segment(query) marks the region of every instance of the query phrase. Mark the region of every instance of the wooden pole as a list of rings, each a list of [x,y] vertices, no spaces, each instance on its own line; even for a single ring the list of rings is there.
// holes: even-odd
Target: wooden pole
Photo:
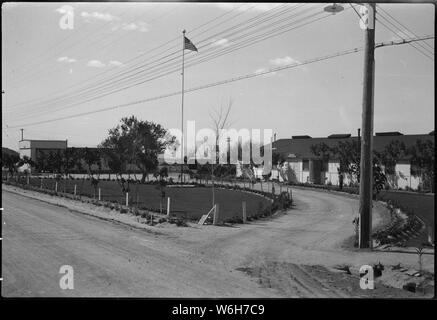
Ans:
[[[181,74],[182,78],[181,102],[181,129],[182,133],[181,140],[181,185],[183,182],[183,177],[184,157],[184,62],[185,42],[185,35],[186,31],[184,29],[182,32],[183,35],[182,40],[182,70]]]
[[[369,12],[368,26],[365,30],[364,69],[363,93],[362,112],[362,128],[361,146],[360,169],[360,200],[359,207],[360,217],[359,248],[371,248],[372,204],[373,174],[372,170],[373,162],[373,151],[372,147],[373,133],[373,123],[374,81],[375,63],[374,59],[375,39],[375,3],[370,3],[365,5]]]
[[[74,196],[76,196],[77,192],[77,186],[75,183],[74,188]]]
[[[126,206],[130,205],[129,204],[129,194],[127,191],[126,196]]]
[[[167,200],[167,216],[170,216],[170,197],[168,197]]]
[[[99,188],[98,191],[98,199],[100,202],[101,198],[101,188]]]
[[[243,223],[246,223],[247,218],[246,213],[246,202],[244,201],[242,202],[243,218]]]
[[[213,219],[213,225],[218,225],[219,215],[219,204],[215,204],[215,207]]]

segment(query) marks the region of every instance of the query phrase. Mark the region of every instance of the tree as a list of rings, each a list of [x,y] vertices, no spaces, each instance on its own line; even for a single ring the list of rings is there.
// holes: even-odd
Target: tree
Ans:
[[[164,179],[168,177],[168,171],[167,167],[162,167],[161,169],[157,170],[156,170],[154,174],[155,178],[159,178],[158,183],[158,187],[160,191],[160,213],[162,213],[163,203],[163,201],[165,197],[165,193],[164,189],[167,184],[166,180]]]
[[[109,136],[98,146],[107,161],[109,168],[116,174],[117,180],[120,184],[123,193],[129,192],[129,178],[127,181],[122,177],[122,173],[126,170],[128,164],[135,164],[142,172],[142,177],[141,182],[144,182],[148,174],[154,171],[158,165],[158,155],[174,143],[175,137],[171,136],[161,125],[152,122],[139,120],[134,116],[122,118],[119,124],[114,128],[109,130]]]
[[[129,120],[132,128],[131,134],[134,134],[134,159],[135,163],[142,172],[141,182],[144,182],[149,173],[153,172],[158,166],[158,155],[164,152],[166,149],[174,144],[176,138],[170,135],[166,129],[159,124],[147,121],[141,121],[132,116]]]
[[[6,152],[2,152],[2,169],[3,167],[7,168],[9,173],[11,177],[13,177],[15,172],[17,172],[18,165],[20,160],[20,158],[19,156],[15,154],[11,154]]]
[[[47,162],[48,166],[47,167],[48,171],[52,172],[57,177],[61,174],[63,173],[63,157],[60,150],[55,150],[57,151],[50,151],[47,157]]]
[[[83,170],[82,162],[83,160],[83,153],[81,149],[78,149],[73,147],[69,149],[66,149],[63,155],[64,169],[64,173],[66,177],[70,177],[70,172],[75,171],[79,172]]]
[[[49,168],[50,166],[48,162],[48,156],[45,152],[41,150],[37,150],[35,165],[36,170],[40,172],[45,172],[49,171]]]
[[[329,160],[332,156],[332,148],[330,148],[327,144],[322,142],[314,145],[311,145],[310,149],[313,154],[317,157],[325,162],[329,161]]]
[[[312,153],[328,162],[330,158],[335,158],[339,160],[340,166],[338,169],[340,188],[342,188],[342,175],[345,173],[356,177],[358,182],[360,181],[360,143],[355,139],[347,141],[339,141],[335,146],[331,147],[323,143],[311,146]],[[374,152],[373,155],[373,188],[376,194],[383,188],[387,181],[386,176],[382,170],[380,158],[378,153]]]
[[[215,174],[214,163],[216,163],[218,168],[220,166],[219,161],[220,157],[219,142],[221,138],[223,128],[224,129],[228,129],[230,125],[229,120],[229,115],[233,104],[233,100],[229,99],[226,110],[223,105],[213,111],[210,115],[215,135],[215,159],[212,159],[210,167],[211,167],[212,192],[212,205],[215,206],[215,195],[214,178]]]
[[[131,128],[125,123],[128,122],[128,118],[122,118],[121,123],[114,128],[110,129],[108,136],[98,147],[105,158],[110,169],[116,176],[116,179],[120,186],[123,194],[125,194],[130,191],[130,184],[129,180],[125,180],[122,175],[126,170],[127,164],[133,162],[133,146],[134,148],[133,136],[130,131]]]
[[[360,146],[357,140],[354,139],[350,141],[339,141],[334,147],[330,148],[331,154],[339,159],[340,165],[339,171],[341,174],[345,173],[356,177],[359,182],[360,168]]]
[[[8,172],[12,178],[15,175],[13,174],[18,172],[18,168],[22,167],[23,165],[34,166],[35,166],[35,162],[30,158],[24,155],[21,159],[18,153],[16,153],[8,152],[4,150],[2,150],[2,154],[1,163],[2,168],[7,168]]]
[[[435,169],[434,165],[435,161],[435,148],[434,143],[430,140],[417,140],[416,144],[407,149],[407,154],[411,157],[412,173],[418,175],[422,178],[424,183],[424,187],[429,186],[431,190],[431,192],[435,192],[435,184],[434,180],[435,174]]]
[[[404,143],[397,140],[392,140],[389,144],[385,146],[383,150],[379,152],[375,151],[374,155],[380,165],[384,166],[384,171],[386,176],[391,177],[391,185],[397,185],[396,169],[395,171],[396,165],[400,159],[404,159],[406,156],[406,148]]]
[[[406,148],[404,143],[397,140],[392,140],[389,144],[385,146],[381,152],[375,152],[376,157],[378,158],[380,162],[385,168],[385,174],[392,175],[396,173],[395,170],[396,164],[400,159],[405,158],[406,154]]]
[[[284,155],[280,153],[274,152],[272,154],[272,162],[273,164],[278,166],[285,162],[286,159]]]

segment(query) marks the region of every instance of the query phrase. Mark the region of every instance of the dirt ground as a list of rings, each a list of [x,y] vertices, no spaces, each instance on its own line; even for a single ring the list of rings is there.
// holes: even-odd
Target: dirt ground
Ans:
[[[76,290],[73,295],[86,296],[197,297],[317,297],[425,298],[433,296],[434,251],[427,250],[422,258],[423,275],[419,277],[406,275],[409,271],[418,269],[418,258],[412,247],[389,251],[363,251],[345,247],[345,240],[353,236],[352,220],[359,210],[357,198],[307,190],[293,190],[294,208],[270,218],[242,225],[218,226],[189,224],[188,228],[164,224],[151,227],[134,221],[132,216],[112,212],[107,208],[96,208],[89,204],[18,189],[10,186],[3,186],[3,195],[6,199],[4,219],[7,225],[9,219],[15,230],[9,234],[16,241],[8,242],[8,233],[4,237],[3,266],[6,274],[16,282],[3,281],[3,290],[13,295],[46,295],[47,291],[39,289],[42,283],[36,275],[32,280],[24,279],[27,274],[26,270],[14,270],[26,260],[26,246],[40,248],[42,256],[34,256],[34,264],[44,258],[46,264],[60,259],[61,252],[65,251],[90,273],[82,291]],[[51,244],[51,237],[61,237],[55,233],[31,236],[35,227],[26,226],[26,218],[45,229],[48,221],[52,230],[59,230],[58,224],[77,242],[75,246],[69,243],[63,246],[56,241],[56,250],[48,251],[38,243]],[[385,268],[381,277],[375,278],[375,290],[362,290],[359,285],[359,267],[372,264],[382,263]],[[375,203],[373,220],[375,227],[385,221],[387,213],[382,205]],[[426,288],[413,294],[401,288],[408,282],[416,282]],[[111,290],[101,290],[102,282],[112,283]],[[66,294],[54,288],[47,293],[57,296]],[[348,266],[350,274],[337,270],[337,266]],[[123,272],[123,278],[112,279],[114,271]],[[27,289],[24,293],[18,285],[24,281]],[[122,221],[122,226],[101,219]],[[31,237],[34,242],[22,241],[21,237]],[[120,264],[120,259],[129,260],[129,265]],[[77,212],[85,213],[99,218],[85,217]],[[104,276],[98,266],[105,264]],[[8,206],[14,215],[8,215]],[[147,259],[147,268],[141,272]],[[19,221],[21,215],[29,215]]]

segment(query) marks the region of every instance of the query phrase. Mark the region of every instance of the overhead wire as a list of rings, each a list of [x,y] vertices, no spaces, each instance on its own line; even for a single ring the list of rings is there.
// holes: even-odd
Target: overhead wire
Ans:
[[[278,31],[278,29],[277,29],[273,31]],[[264,38],[263,39],[259,39],[259,40],[263,40]],[[287,29],[286,31],[288,31]],[[249,44],[250,44],[250,43],[249,42]],[[246,46],[247,46],[247,45],[246,44]],[[241,47],[241,46],[240,45],[240,47]],[[225,50],[226,50],[226,49],[225,48]],[[229,51],[229,50],[228,49],[228,51]]]

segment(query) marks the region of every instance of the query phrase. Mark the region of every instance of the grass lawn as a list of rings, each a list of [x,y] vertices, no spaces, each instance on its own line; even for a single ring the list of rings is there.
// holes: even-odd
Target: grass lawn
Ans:
[[[433,237],[435,232],[434,220],[435,216],[434,207],[434,195],[429,195],[417,193],[410,192],[396,191],[380,191],[382,192],[378,195],[378,199],[385,201],[391,200],[393,203],[404,211],[413,213],[422,219],[425,223],[427,228],[432,228]],[[413,239],[406,245],[419,245],[426,240],[428,235],[428,230],[417,239]]]
[[[177,215],[192,219],[197,219],[208,212],[212,206],[212,188],[208,187],[164,187],[165,197],[163,204],[163,208],[165,213],[167,204],[167,197],[171,198],[171,212]],[[270,203],[267,199],[259,195],[236,190],[219,189],[215,188],[215,200],[219,204],[220,218],[242,217],[242,201],[246,201],[247,216],[251,216],[257,214],[259,210],[267,207]],[[139,184],[130,184],[131,191],[129,194],[129,205],[135,205],[142,206],[153,209],[159,210],[160,206],[160,191],[159,186],[155,185]],[[77,195],[82,195],[90,197],[94,197],[94,189],[89,181],[83,180],[61,180],[58,184],[58,191],[62,192],[73,193],[75,183],[77,186]],[[101,190],[101,200],[116,201],[121,204],[125,204],[125,197],[122,193],[119,184],[115,181],[101,181],[98,186]],[[43,179],[43,189],[55,189],[55,179]],[[30,178],[30,184],[34,186],[40,186],[41,180],[37,178]]]

